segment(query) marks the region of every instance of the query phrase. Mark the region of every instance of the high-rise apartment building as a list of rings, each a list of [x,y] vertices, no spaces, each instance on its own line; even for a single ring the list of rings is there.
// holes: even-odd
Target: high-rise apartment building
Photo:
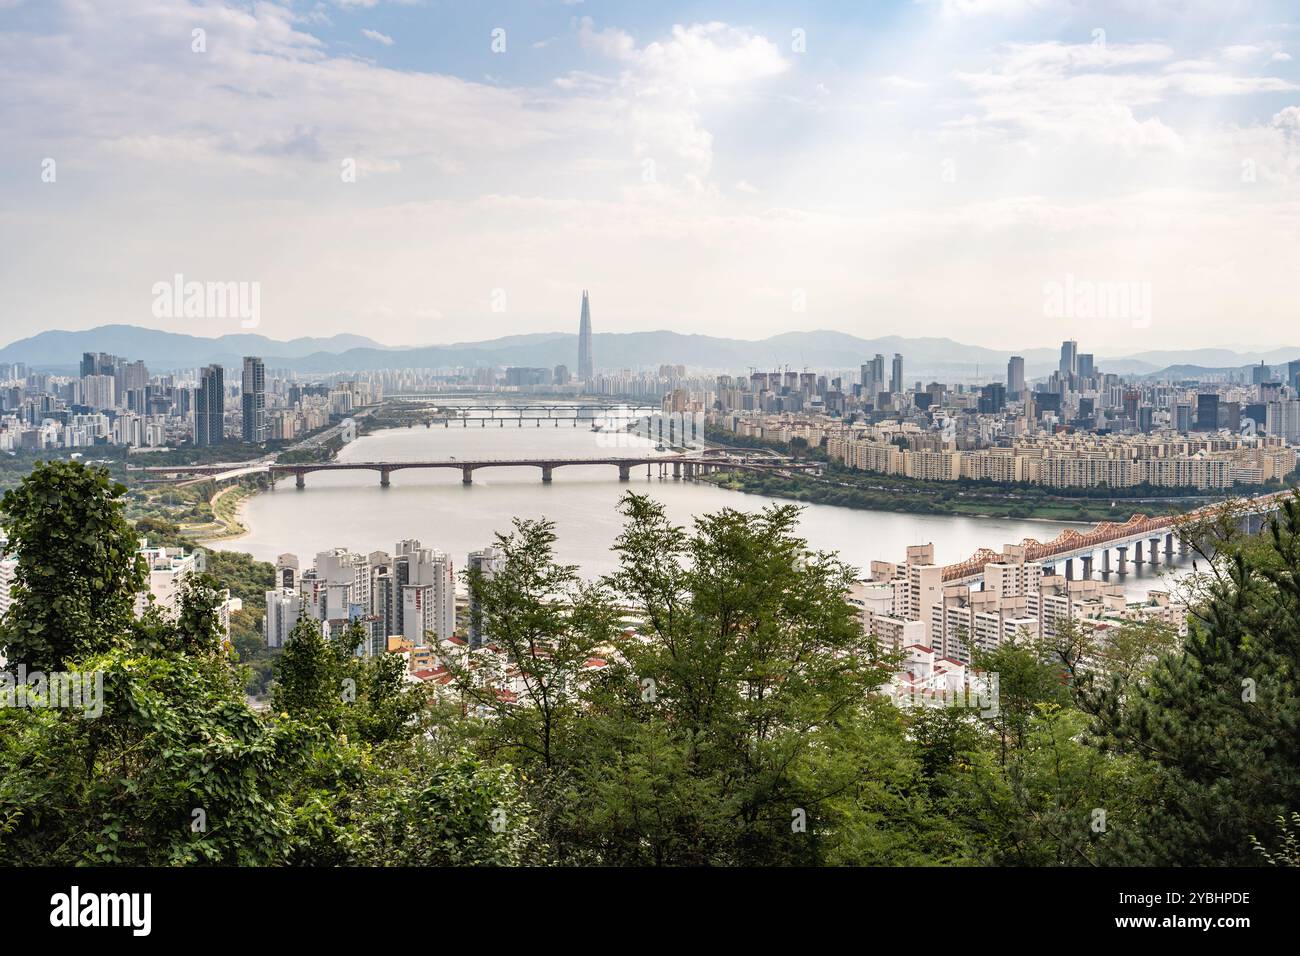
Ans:
[[[194,416],[194,444],[199,447],[219,444],[224,441],[224,407],[225,391],[223,366],[214,363],[201,370],[199,386],[196,393]]]
[[[260,357],[246,356],[243,361],[243,370],[241,388],[242,414],[242,440],[248,443],[262,443],[267,441],[265,364]]]
[[[592,330],[589,303],[588,292],[583,290],[582,295],[579,336],[578,371],[578,378],[584,382],[590,383],[594,378],[594,357],[592,347]]]
[[[1300,444],[1300,400],[1292,399],[1283,401],[1269,402],[1266,408],[1266,431],[1268,435],[1281,437],[1293,444]]]
[[[468,570],[471,575],[478,574],[488,579],[496,572],[503,557],[496,547],[489,547],[479,551],[471,552],[468,556]],[[485,618],[471,587],[469,606],[469,627],[468,634],[470,647],[477,647],[486,642],[490,629],[490,624]]]
[[[148,378],[148,370],[143,361],[139,360],[132,362],[118,360],[114,370],[116,396],[118,406],[137,413],[144,413],[146,409]]]
[[[449,639],[454,634],[455,620],[454,570],[451,559],[443,552],[432,549],[417,548],[407,552],[407,581],[402,587],[402,605],[403,637],[416,646],[423,646],[432,641]]]
[[[111,409],[116,407],[116,383],[114,377],[110,375],[91,374],[84,376],[81,380],[81,404],[95,410]]]
[[[266,611],[263,621],[263,631],[267,648],[280,648],[286,646],[290,634],[301,616],[301,597],[294,589],[278,588],[265,592]]]

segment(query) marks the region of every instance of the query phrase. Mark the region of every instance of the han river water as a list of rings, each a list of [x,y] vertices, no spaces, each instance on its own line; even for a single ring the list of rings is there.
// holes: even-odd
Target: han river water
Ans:
[[[397,540],[413,538],[449,554],[460,570],[469,552],[492,544],[494,531],[508,531],[513,516],[552,519],[556,524],[558,557],[591,577],[612,571],[616,562],[611,546],[622,526],[616,503],[627,490],[649,494],[663,503],[672,521],[689,527],[693,517],[727,507],[751,512],[782,500],[721,489],[708,484],[658,478],[658,469],[633,468],[631,482],[620,482],[614,465],[557,467],[551,484],[543,484],[539,467],[494,467],[476,469],[472,485],[464,486],[460,469],[415,469],[394,471],[388,488],[381,487],[377,470],[308,473],[304,490],[296,489],[292,477],[245,501],[240,515],[247,534],[205,545],[211,548],[246,552],[271,563],[282,553],[296,553],[303,568],[310,567],[315,553],[339,546],[357,552],[392,551]],[[1027,537],[1049,540],[1067,525],[1055,522],[904,514],[811,504],[803,507],[800,531],[813,549],[839,552],[844,560],[865,572],[872,560],[903,561],[906,546],[934,542],[938,564],[955,563],[985,546],[996,549]],[[627,435],[592,432],[587,425],[481,427],[472,422],[469,427],[433,425],[375,431],[344,446],[337,459],[342,462],[555,457],[638,457],[656,453],[651,444]],[[1142,566],[1123,577],[1112,575],[1134,597],[1167,584],[1165,569]]]

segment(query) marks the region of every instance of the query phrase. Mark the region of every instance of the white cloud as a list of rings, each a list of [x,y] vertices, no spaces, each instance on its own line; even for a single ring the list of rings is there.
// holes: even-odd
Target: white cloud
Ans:
[[[674,26],[669,37],[640,46],[628,33],[614,27],[597,30],[591,18],[580,20],[579,39],[584,48],[621,66],[616,95],[625,111],[634,154],[644,162],[651,162],[656,183],[678,182],[696,190],[703,188],[711,170],[713,158],[712,136],[704,124],[700,110],[710,105],[730,101],[759,84],[785,72],[790,66],[773,43],[762,36],[718,22]]]
[[[362,35],[374,41],[386,46],[392,46],[394,42],[393,38],[382,33],[368,28],[363,28],[361,31]]]
[[[1068,271],[1101,279],[1149,276],[1184,341],[1214,341],[1227,317],[1249,313],[1262,334],[1292,328],[1289,257],[1300,222],[1300,102],[1282,50],[1241,23],[1225,35],[1259,55],[1227,54],[1220,36],[1106,20],[1112,43],[1065,42],[1090,33],[1034,25],[1043,42],[998,45],[973,17],[1045,13],[1042,4],[951,4],[965,20],[890,39],[893,58],[872,52],[838,61],[793,57],[755,30],[727,23],[686,23],[645,36],[583,18],[572,25],[580,52],[560,76],[511,72],[513,59],[490,84],[447,73],[396,69],[355,57],[356,23],[335,31],[321,13],[265,2],[232,9],[212,0],[185,7],[158,0],[121,0],[110,15],[94,4],[56,0],[47,32],[0,32],[1,141],[0,176],[0,321],[16,336],[42,327],[147,321],[150,284],[173,273],[262,280],[270,335],[382,329],[381,340],[471,339],[571,325],[574,288],[598,287],[601,329],[666,327],[757,337],[797,326],[940,335],[1015,347],[1037,344],[1041,281]],[[59,157],[60,184],[44,191],[23,185],[25,155]],[[208,29],[208,52],[190,53],[189,31],[197,20]],[[791,315],[789,289],[808,290],[810,313]],[[508,289],[510,312],[490,312],[490,289]],[[1094,337],[1127,347],[1127,330],[1097,330]],[[357,183],[340,181],[342,160],[356,161]]]
[[[1058,0],[914,0],[918,3],[933,7],[945,18],[956,19],[995,16],[1009,18],[1021,17],[1042,12],[1066,5]]]
[[[1141,116],[1178,96],[1205,97],[1243,96],[1257,93],[1293,91],[1300,88],[1284,78],[1234,75],[1207,61],[1175,61],[1173,50],[1166,44],[1066,44],[1054,41],[1032,44],[1004,44],[990,69],[979,73],[957,73],[957,79],[972,92],[984,115],[968,122],[1025,136],[1108,144],[1130,153],[1136,150],[1182,150],[1185,138],[1158,115]]]
[[[1224,59],[1231,62],[1242,62],[1257,59],[1265,52],[1262,47],[1250,44],[1237,44],[1227,46],[1223,49],[1221,54]]]

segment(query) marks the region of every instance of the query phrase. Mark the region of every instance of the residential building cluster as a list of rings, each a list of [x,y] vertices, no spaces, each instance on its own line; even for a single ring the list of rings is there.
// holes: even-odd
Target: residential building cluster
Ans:
[[[1031,483],[1056,488],[1127,487],[1140,486],[1226,490],[1237,484],[1258,485],[1293,474],[1297,464],[1297,450],[1278,437],[1241,437],[1225,433],[1217,437],[1166,435],[1099,435],[1082,433],[1026,436],[1013,440],[1009,445],[962,451],[945,442],[934,448],[933,434],[877,425],[858,436],[842,432],[826,439],[828,457],[853,469],[934,481],[978,480]]]
[[[86,352],[76,376],[36,372],[21,364],[0,365],[0,451],[76,449],[113,445],[139,450],[216,445],[234,441],[257,444],[296,439],[318,430],[358,408],[382,401],[383,384],[371,378],[328,376],[323,380],[302,383],[293,373],[269,373],[261,357],[245,356],[239,378],[229,377],[220,363],[181,373],[151,374],[144,362],[105,353]]]
[[[1040,561],[1025,561],[1023,545],[1007,545],[999,559],[986,562],[976,582],[944,582],[944,567],[936,564],[933,544],[908,547],[904,562],[873,561],[868,578],[853,585],[848,600],[858,608],[863,630],[876,639],[882,652],[901,653],[905,661],[893,680],[891,693],[913,699],[969,686],[978,652],[990,652],[1009,642],[1051,642],[1060,636],[1062,621],[1073,621],[1087,649],[1081,661],[1084,667],[1106,669],[1113,635],[1131,623],[1159,622],[1181,637],[1186,635],[1185,611],[1167,590],[1150,589],[1145,600],[1128,601],[1123,585],[1086,576],[1075,580]]]
[[[1282,480],[1295,472],[1300,441],[1300,359],[1278,368],[1257,367],[1248,382],[1153,381],[1100,372],[1093,357],[1069,340],[1062,345],[1060,367],[1034,383],[1026,382],[1024,358],[1011,358],[1005,383],[903,385],[903,357],[896,354],[887,368],[883,354],[861,367],[859,382],[803,371],[751,372],[748,377],[717,376],[713,402],[683,401],[683,406],[708,408],[709,424],[742,437],[787,443],[800,438],[851,469],[943,482],[965,479],[1038,484],[1050,487],[1167,487],[1221,490]]]
[[[336,637],[355,622],[363,628],[366,640],[356,649],[359,656],[375,656],[386,652],[393,638],[420,649],[440,640],[463,639],[476,646],[483,643],[488,629],[471,600],[458,598],[453,560],[442,551],[424,547],[416,538],[397,542],[394,552],[376,551],[365,554],[337,548],[317,553],[310,568],[301,568],[297,555],[282,554],[275,563],[276,586],[267,592],[263,631],[268,648],[283,647],[298,620],[307,618],[318,623],[325,634]],[[469,554],[467,565],[490,577],[501,555],[491,547]],[[458,610],[463,612],[468,624],[458,632]]]

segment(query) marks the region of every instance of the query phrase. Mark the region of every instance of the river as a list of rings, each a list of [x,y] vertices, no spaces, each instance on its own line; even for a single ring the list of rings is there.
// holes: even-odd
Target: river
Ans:
[[[592,577],[615,569],[615,555],[609,550],[622,525],[615,506],[625,491],[647,493],[663,503],[672,521],[689,527],[692,517],[728,507],[751,512],[785,500],[725,490],[706,484],[647,476],[645,468],[633,468],[631,482],[620,482],[614,466],[567,466],[555,469],[553,483],[542,484],[537,466],[479,468],[470,486],[463,485],[458,468],[393,471],[389,488],[380,487],[378,472],[367,470],[307,474],[305,489],[296,489],[292,477],[245,501],[240,514],[248,534],[206,544],[212,548],[248,552],[257,559],[274,562],[281,553],[295,553],[305,569],[319,551],[341,546],[357,552],[392,551],[397,540],[412,538],[449,553],[460,568],[469,552],[492,543],[494,532],[508,530],[513,516],[551,519],[556,523],[558,556]],[[906,546],[934,542],[938,564],[962,561],[983,546],[994,548],[1029,537],[1048,541],[1067,525],[1056,522],[902,514],[809,504],[801,514],[800,531],[814,549],[837,551],[845,561],[865,571],[873,560],[903,561]],[[655,453],[650,444],[625,434],[594,433],[586,426],[542,425],[422,427],[379,430],[342,447],[339,462],[554,457],[632,457]],[[1164,570],[1141,567],[1120,579],[1134,597],[1162,584]]]

